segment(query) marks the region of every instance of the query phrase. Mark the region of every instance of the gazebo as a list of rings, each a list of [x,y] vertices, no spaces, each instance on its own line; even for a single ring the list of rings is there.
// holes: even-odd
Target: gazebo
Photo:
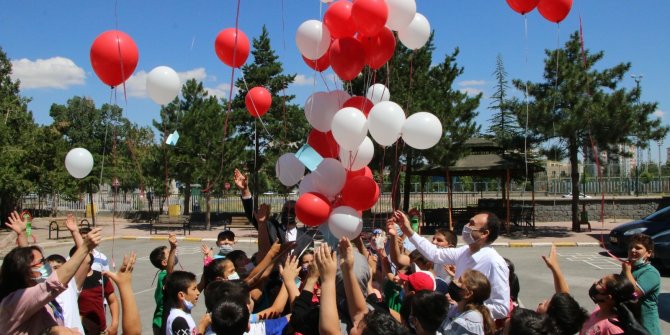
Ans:
[[[526,163],[523,154],[505,153],[502,147],[493,141],[485,138],[471,138],[465,142],[464,147],[469,148],[469,153],[457,161],[451,166],[430,166],[416,170],[415,174],[421,176],[421,205],[424,209],[424,187],[427,177],[440,176],[445,177],[448,188],[448,217],[449,229],[453,231],[455,227],[454,216],[461,220],[468,219],[477,212],[485,210],[495,213],[504,221],[506,229],[509,233],[511,222],[518,225],[522,224],[534,228],[535,224],[534,209],[535,202],[534,185],[534,173],[543,169],[536,164],[530,162]],[[453,208],[453,177],[468,176],[499,178],[504,186],[502,197],[502,207],[495,202],[484,204],[480,201],[478,208]],[[510,206],[510,182],[512,178],[529,176],[532,190],[531,206]],[[425,224],[430,225],[437,225],[444,220],[440,218],[446,214],[442,211],[436,211],[424,210],[426,217]]]

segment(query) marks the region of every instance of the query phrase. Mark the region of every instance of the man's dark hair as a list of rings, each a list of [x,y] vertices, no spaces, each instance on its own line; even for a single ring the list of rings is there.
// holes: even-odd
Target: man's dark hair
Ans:
[[[586,310],[580,306],[578,302],[568,293],[559,293],[554,294],[551,299],[547,311],[547,315],[554,320],[556,325],[562,334],[574,334],[580,331],[584,322],[588,319],[588,314]]]
[[[457,238],[456,234],[452,231],[448,229],[444,228],[439,228],[435,230],[435,235],[438,234],[444,235],[448,243],[454,247],[458,246],[457,245]]]
[[[643,234],[639,233],[632,236],[628,243],[629,249],[632,244],[640,244],[644,246],[649,252],[653,254],[654,250],[654,244],[650,236]]]
[[[161,263],[166,259],[164,252],[164,250],[168,248],[165,246],[159,246],[152,250],[149,257],[151,264],[155,267],[162,270],[166,267]]]
[[[403,335],[408,334],[408,330],[404,327],[388,313],[374,310],[367,314],[362,321],[365,323],[365,328],[362,333],[362,335]]]
[[[247,286],[241,283],[230,281],[223,281],[217,280],[209,283],[206,287],[204,292],[205,298],[205,304],[207,311],[211,311],[222,301],[232,301],[246,305],[249,301],[249,291]]]
[[[240,250],[234,250],[232,251],[226,255],[226,259],[228,259],[234,263],[235,264],[240,258],[245,257],[246,257],[246,253],[244,251]]]
[[[419,323],[424,330],[429,333],[435,333],[438,329],[443,321],[446,317],[448,310],[447,308],[448,302],[445,295],[439,292],[431,291],[419,291],[413,297],[411,305],[411,314]]]
[[[221,232],[220,232],[217,237],[217,241],[226,240],[234,241],[235,239],[235,235],[233,231],[229,230],[225,230]]]
[[[552,319],[547,316],[525,308],[518,307],[513,310],[509,324],[509,334],[520,335],[550,335],[559,334]]]
[[[46,257],[47,262],[52,263],[50,262],[54,262],[60,264],[64,264],[66,261],[65,257],[59,254],[53,254]]]
[[[72,257],[78,248],[76,245],[72,247],[69,252],[69,256]],[[92,253],[90,251],[89,254],[89,265],[92,266],[94,261],[94,257]],[[64,262],[60,263],[62,264],[66,263]],[[47,259],[48,261],[48,256]]]
[[[169,308],[179,308],[180,306],[178,297],[178,293],[181,292],[187,293],[188,289],[192,284],[196,282],[196,277],[193,273],[184,271],[174,271],[165,278],[164,297],[165,301],[165,305]],[[169,312],[169,309],[165,310]]]
[[[211,314],[212,324],[211,326],[213,331],[218,334],[235,335],[242,335],[248,330],[250,313],[246,304],[231,300],[224,300],[217,304]]]
[[[492,212],[485,211],[480,214],[487,214],[487,220],[486,227],[482,228],[488,230],[489,234],[487,238],[487,243],[490,244],[494,242],[498,238],[500,230],[501,222],[499,218]]]

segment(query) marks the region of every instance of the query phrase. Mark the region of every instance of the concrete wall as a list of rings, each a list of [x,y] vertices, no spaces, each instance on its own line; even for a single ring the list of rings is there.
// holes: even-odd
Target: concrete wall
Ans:
[[[604,212],[605,219],[637,219],[642,218],[668,205],[669,198],[646,198],[626,197],[627,198],[605,199]],[[536,200],[535,207],[536,222],[571,221],[571,199],[558,199],[556,200]],[[601,214],[601,199],[592,198],[594,199],[581,199],[579,205],[579,211],[583,210],[581,205],[586,204],[586,209],[591,222],[598,221]]]

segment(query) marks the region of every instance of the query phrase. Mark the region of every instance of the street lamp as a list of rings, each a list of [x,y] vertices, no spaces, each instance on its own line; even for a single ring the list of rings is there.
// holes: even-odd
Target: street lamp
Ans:
[[[639,171],[641,155],[641,150],[638,142],[637,149],[636,169],[635,172],[635,195],[638,196],[639,194],[639,177],[640,173]],[[640,103],[641,94],[640,87],[640,81],[642,80],[643,76],[642,74],[637,75],[631,74],[631,78],[636,82],[636,88],[638,92],[638,96],[637,98],[638,106]]]

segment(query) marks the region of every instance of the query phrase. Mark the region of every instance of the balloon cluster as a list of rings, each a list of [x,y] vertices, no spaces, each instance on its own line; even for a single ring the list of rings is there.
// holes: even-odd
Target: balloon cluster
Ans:
[[[306,64],[320,73],[330,66],[342,81],[354,80],[366,65],[375,70],[380,68],[390,60],[394,53],[396,40],[392,30],[397,31],[399,40],[408,48],[415,49],[423,47],[430,37],[430,24],[424,16],[416,12],[416,0],[357,0],[353,2],[345,0],[330,3],[322,21],[314,20],[305,21],[298,28],[296,34],[296,43]]]
[[[565,19],[571,10],[573,0],[507,0],[508,5],[515,11],[523,15],[527,14],[537,7],[540,14],[547,20],[555,23],[559,23]]]
[[[402,107],[390,100],[390,91],[382,84],[374,84],[368,88],[366,96],[351,96],[344,91],[316,92],[309,97],[304,106],[305,115],[312,128],[306,142],[320,161],[311,173],[303,176],[307,164],[292,153],[286,153],[276,162],[276,173],[281,183],[287,186],[293,186],[299,183],[300,196],[296,205],[296,215],[300,221],[310,226],[318,226],[326,222],[331,233],[338,238],[345,236],[355,238],[362,230],[362,212],[373,207],[380,196],[380,189],[368,165],[372,160],[375,148],[372,139],[382,146],[392,145],[401,137],[410,146],[417,149],[427,149],[437,144],[442,136],[442,126],[440,120],[429,112],[419,112],[406,117]]]

